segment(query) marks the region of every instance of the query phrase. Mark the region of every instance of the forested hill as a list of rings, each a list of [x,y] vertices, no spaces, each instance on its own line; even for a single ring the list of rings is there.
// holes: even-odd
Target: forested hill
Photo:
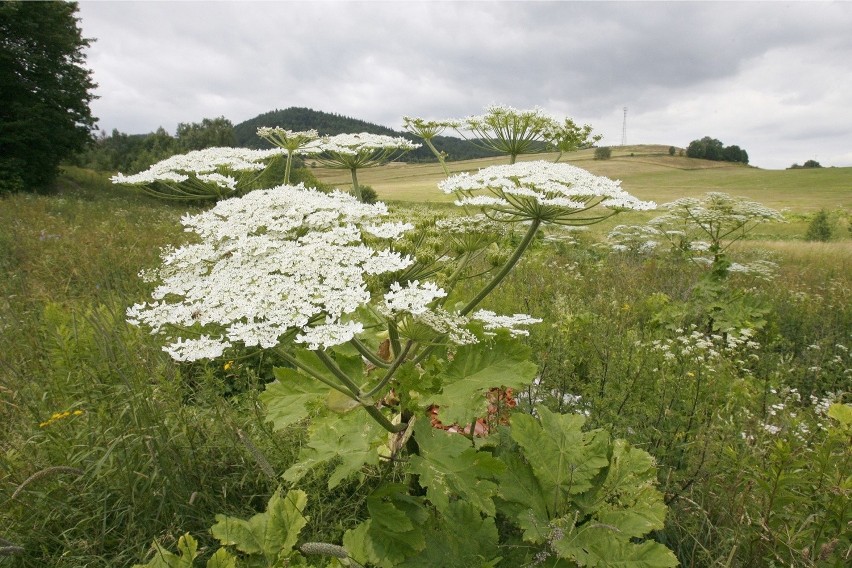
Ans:
[[[413,135],[361,120],[336,114],[323,112],[301,107],[292,107],[282,110],[276,110],[264,113],[234,126],[234,132],[237,146],[256,148],[265,148],[270,146],[256,135],[257,127],[279,127],[295,131],[316,130],[322,135],[332,135],[365,132],[390,136],[402,136],[416,142],[422,142]],[[478,147],[467,141],[452,137],[438,136],[432,141],[438,150],[446,152],[449,160],[463,160],[496,155],[496,154]],[[406,161],[435,161],[434,155],[425,146],[407,154],[402,158]]]

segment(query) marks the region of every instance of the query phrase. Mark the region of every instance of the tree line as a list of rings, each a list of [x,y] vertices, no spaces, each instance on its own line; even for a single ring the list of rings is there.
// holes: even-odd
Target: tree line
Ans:
[[[736,145],[724,146],[722,142],[709,136],[705,136],[699,140],[693,140],[687,147],[686,154],[688,157],[715,161],[724,161],[738,163],[748,164],[749,160],[747,152],[743,149]]]

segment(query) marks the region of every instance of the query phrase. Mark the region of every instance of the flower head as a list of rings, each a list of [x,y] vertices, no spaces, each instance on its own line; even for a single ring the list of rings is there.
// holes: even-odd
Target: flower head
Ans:
[[[161,284],[152,293],[153,302],[132,306],[127,313],[130,323],[147,325],[155,332],[168,333],[173,341],[166,349],[175,359],[186,360],[220,356],[231,344],[268,348],[277,345],[285,334],[316,349],[347,341],[361,329],[349,319],[356,309],[371,299],[366,280],[368,275],[395,272],[408,266],[413,260],[386,249],[375,249],[364,244],[362,228],[388,213],[383,204],[368,205],[340,192],[325,194],[299,185],[254,191],[243,197],[223,200],[210,210],[181,220],[187,231],[197,234],[199,241],[167,252],[156,274]],[[170,336],[174,328],[190,329],[199,338],[191,339]]]
[[[629,209],[642,210],[655,208],[655,203],[640,201],[623,190],[618,181],[614,181],[568,164],[539,161],[531,161],[485,168],[474,174],[466,173],[457,174],[439,183],[439,187],[446,193],[455,193],[458,198],[456,204],[462,206],[479,206],[505,216],[512,221],[540,220],[546,222],[564,224],[588,224],[610,215],[591,217],[583,215],[590,209],[598,205],[614,210]]]
[[[174,199],[216,199],[227,196],[232,196],[237,189],[238,179],[229,174],[264,170],[267,160],[282,153],[282,149],[262,150],[255,150],[243,148],[213,147],[172,156],[151,166],[145,171],[130,176],[119,173],[111,178],[112,183],[138,186],[157,196]]]
[[[499,315],[492,311],[486,310],[479,310],[472,314],[470,318],[483,322],[485,330],[490,331],[502,328],[508,330],[512,336],[529,335],[529,331],[518,327],[530,325],[542,322],[540,318],[534,318],[525,314],[516,314],[509,316]]]
[[[342,134],[322,138],[314,143],[319,152],[315,158],[328,167],[352,169],[377,166],[385,163],[409,151],[421,146],[403,137],[394,137],[363,132],[358,134]]]

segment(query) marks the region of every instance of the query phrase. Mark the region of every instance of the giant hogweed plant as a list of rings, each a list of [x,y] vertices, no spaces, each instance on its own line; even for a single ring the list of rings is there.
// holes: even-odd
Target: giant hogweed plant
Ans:
[[[246,520],[219,516],[211,531],[222,546],[207,562],[207,566],[546,566],[675,566],[676,560],[667,548],[644,537],[663,526],[665,507],[656,488],[653,458],[602,430],[584,431],[582,416],[554,414],[542,408],[536,416],[516,412],[512,392],[534,381],[537,370],[519,337],[538,319],[523,314],[499,315],[480,306],[523,256],[544,226],[593,224],[622,210],[654,207],[623,192],[618,183],[563,163],[525,162],[450,177],[439,185],[473,216],[437,219],[426,228],[390,218],[385,204],[366,204],[343,192],[326,193],[287,184],[222,201],[208,211],[182,219],[197,241],[165,252],[161,266],[143,275],[159,283],[151,301],[129,308],[128,319],[163,336],[166,351],[178,361],[218,358],[238,359],[242,350],[260,348],[274,352],[287,365],[274,369],[275,378],[260,396],[267,418],[277,430],[304,423],[308,438],[298,459],[281,476],[290,489],[273,494],[266,511]],[[350,477],[371,474],[376,479],[360,523],[345,532],[340,543],[299,542],[307,496],[296,487],[304,475],[321,466],[328,473],[329,491]],[[188,534],[179,542],[180,556],[160,549],[146,566],[192,566],[198,550]],[[510,253],[494,255],[507,225],[523,231]]]
[[[678,256],[706,269],[706,273],[694,288],[689,303],[675,304],[663,313],[662,318],[669,318],[672,329],[688,323],[698,323],[711,335],[717,333],[737,333],[740,328],[761,328],[766,322],[764,318],[767,311],[753,295],[733,288],[728,280],[735,274],[766,280],[772,279],[777,266],[771,261],[733,262],[730,253],[732,246],[744,238],[760,224],[785,221],[780,212],[753,201],[719,192],[709,192],[702,198],[684,198],[662,205],[664,213],[643,226],[617,226],[608,234],[614,250],[649,255],[661,248],[666,248]]]
[[[438,150],[433,143],[433,139],[448,129],[452,129],[469,142],[483,149],[507,155],[512,165],[520,155],[552,150],[559,152],[554,162],[559,162],[564,153],[592,146],[601,139],[603,135],[592,135],[593,128],[587,124],[580,127],[569,117],[560,122],[537,108],[524,110],[502,105],[490,105],[482,115],[469,116],[463,119],[430,120],[417,117],[404,117],[403,127],[408,132],[419,137],[437,158],[446,175],[450,175],[446,162],[446,154]]]

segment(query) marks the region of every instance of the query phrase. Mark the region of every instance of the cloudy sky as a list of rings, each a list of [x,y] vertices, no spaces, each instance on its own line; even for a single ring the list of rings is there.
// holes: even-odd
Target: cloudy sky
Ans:
[[[301,106],[353,117],[399,129],[402,115],[455,119],[480,112],[487,104],[500,103],[520,108],[540,107],[554,115],[593,125],[605,144],[618,145],[622,142],[623,108],[627,107],[627,144],[654,143],[681,146],[706,135],[746,148],[754,166],[779,169],[814,158],[824,165],[852,167],[852,2],[271,2],[83,2],[79,12],[84,36],[96,39],[87,54],[98,88],[93,110],[101,129],[143,134],[162,126],[173,134],[178,123],[224,116],[236,124],[270,110]]]

